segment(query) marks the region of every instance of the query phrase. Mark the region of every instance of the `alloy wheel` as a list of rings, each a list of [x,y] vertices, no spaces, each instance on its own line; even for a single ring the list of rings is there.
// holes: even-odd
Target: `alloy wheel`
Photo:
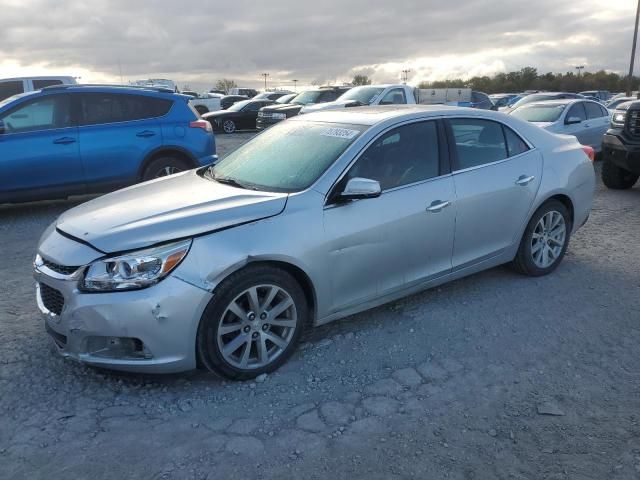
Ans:
[[[158,178],[174,174],[179,172],[181,170],[180,169],[174,166],[167,166],[165,167],[160,169],[157,173],[155,177],[156,178]]]
[[[548,268],[558,259],[562,252],[567,238],[566,231],[566,223],[563,215],[559,211],[551,210],[541,217],[536,226],[533,232],[531,242],[531,255],[536,266],[540,268]]]
[[[295,304],[291,295],[283,288],[270,284],[251,287],[242,292],[226,307],[217,330],[216,338],[218,349],[227,363],[237,368],[248,370],[261,368],[273,362],[289,346],[297,326],[298,319]]]
[[[226,134],[227,133],[232,133],[234,132],[236,127],[234,122],[230,120],[228,120],[223,123],[223,128]]]

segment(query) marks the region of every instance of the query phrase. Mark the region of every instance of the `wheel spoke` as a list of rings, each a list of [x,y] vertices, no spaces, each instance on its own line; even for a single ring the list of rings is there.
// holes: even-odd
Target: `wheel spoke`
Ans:
[[[538,252],[543,246],[543,242],[539,241],[533,245],[532,248],[532,254],[534,254]]]
[[[287,344],[288,344],[285,340],[269,331],[265,331],[267,332],[262,332],[262,334],[265,338],[265,340],[269,340],[270,341],[279,347],[283,349],[286,348]]]
[[[268,312],[270,317],[272,321],[289,308],[293,303],[292,298],[288,297],[282,301],[270,310]]]
[[[564,242],[559,240],[556,238],[551,237],[549,240],[557,245],[557,246],[562,247],[564,243]]]
[[[247,312],[239,305],[238,305],[236,301],[234,301],[228,306],[228,310],[230,311],[242,320],[246,320],[247,316]]]
[[[265,332],[261,332],[258,344],[258,354],[259,362],[262,364],[266,364],[268,361],[268,351],[266,345],[266,337],[264,333]]]
[[[271,286],[269,291],[261,307],[261,311],[263,310],[267,310],[273,301],[279,290],[275,287]]]
[[[541,261],[543,268],[547,266],[549,261],[548,256],[548,247],[545,245],[544,245],[542,250]]]
[[[270,320],[269,323],[272,326],[277,326],[281,327],[294,328],[296,325],[296,321],[291,319],[273,319],[275,320]]]
[[[259,313],[260,309],[257,291],[257,287],[251,287],[247,292],[247,294],[249,302],[249,306],[250,310],[254,312],[256,315]]]
[[[238,336],[228,343],[223,347],[223,353],[228,356],[236,351],[242,344],[247,342],[249,338],[243,334],[239,334]]]
[[[240,362],[241,367],[246,367],[247,366],[251,350],[252,343],[253,342],[250,341],[246,342],[244,350],[241,357]]]
[[[234,323],[232,324],[224,324],[219,327],[218,331],[219,335],[226,335],[233,332],[241,329],[243,324],[239,323]]]

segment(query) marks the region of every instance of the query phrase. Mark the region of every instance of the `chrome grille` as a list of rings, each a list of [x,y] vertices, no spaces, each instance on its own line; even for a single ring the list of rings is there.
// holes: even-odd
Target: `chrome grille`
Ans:
[[[60,315],[63,309],[64,305],[64,297],[60,291],[47,285],[43,283],[39,283],[40,297],[45,308],[56,315]]]
[[[70,275],[77,271],[79,267],[77,266],[65,266],[57,264],[43,258],[42,257],[42,262],[44,266],[45,266],[51,270],[62,275]]]
[[[632,110],[628,111],[627,120],[627,129],[630,134],[634,136],[640,136],[640,110]]]

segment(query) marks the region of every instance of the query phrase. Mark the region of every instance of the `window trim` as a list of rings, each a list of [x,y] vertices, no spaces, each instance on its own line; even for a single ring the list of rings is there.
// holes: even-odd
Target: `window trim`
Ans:
[[[479,116],[475,117],[463,116],[453,116],[443,118],[443,122],[447,133],[448,148],[450,153],[451,174],[454,175],[498,164],[517,158],[530,152],[536,150],[536,147],[532,144],[516,129],[499,120]],[[458,156],[455,139],[451,125],[450,120],[482,120],[495,122],[500,125],[505,141],[505,145],[507,156],[503,159],[462,169],[457,168],[460,166]],[[508,147],[504,127],[511,129],[529,148],[529,149],[517,155],[512,156],[508,156]]]
[[[30,96],[13,107],[8,109],[2,113],[3,116],[7,116],[29,103],[48,98],[69,96],[70,121],[70,125],[63,127],[59,127],[47,129],[40,129],[17,132],[5,132],[2,136],[13,135],[26,135],[34,133],[62,131],[78,127],[78,121],[76,108],[73,96],[63,93],[56,93],[50,94]]]
[[[335,191],[337,187],[357,161],[361,158],[365,151],[375,142],[383,136],[395,129],[412,124],[432,121],[436,123],[436,128],[438,140],[439,162],[438,161],[439,173],[437,176],[407,184],[398,186],[381,191],[381,196],[387,193],[414,186],[452,175],[449,153],[450,149],[447,138],[443,121],[445,117],[430,117],[407,120],[397,124],[387,127],[376,135],[359,150],[333,183],[326,194],[323,209],[338,207],[343,205],[343,203],[335,201]]]

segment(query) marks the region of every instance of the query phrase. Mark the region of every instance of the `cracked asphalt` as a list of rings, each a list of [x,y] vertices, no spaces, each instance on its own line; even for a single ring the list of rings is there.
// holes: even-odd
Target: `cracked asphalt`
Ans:
[[[640,185],[629,191],[610,191],[599,184],[594,209],[588,224],[573,237],[563,264],[551,276],[527,279],[502,266],[308,332],[300,349],[284,367],[260,382],[229,383],[201,372],[167,376],[128,375],[89,368],[59,357],[44,328],[35,304],[31,265],[39,235],[56,216],[85,198],[0,207],[0,249],[4,263],[0,271],[0,479],[236,479],[267,478],[344,479],[640,479]],[[251,135],[217,136],[222,152]]]

